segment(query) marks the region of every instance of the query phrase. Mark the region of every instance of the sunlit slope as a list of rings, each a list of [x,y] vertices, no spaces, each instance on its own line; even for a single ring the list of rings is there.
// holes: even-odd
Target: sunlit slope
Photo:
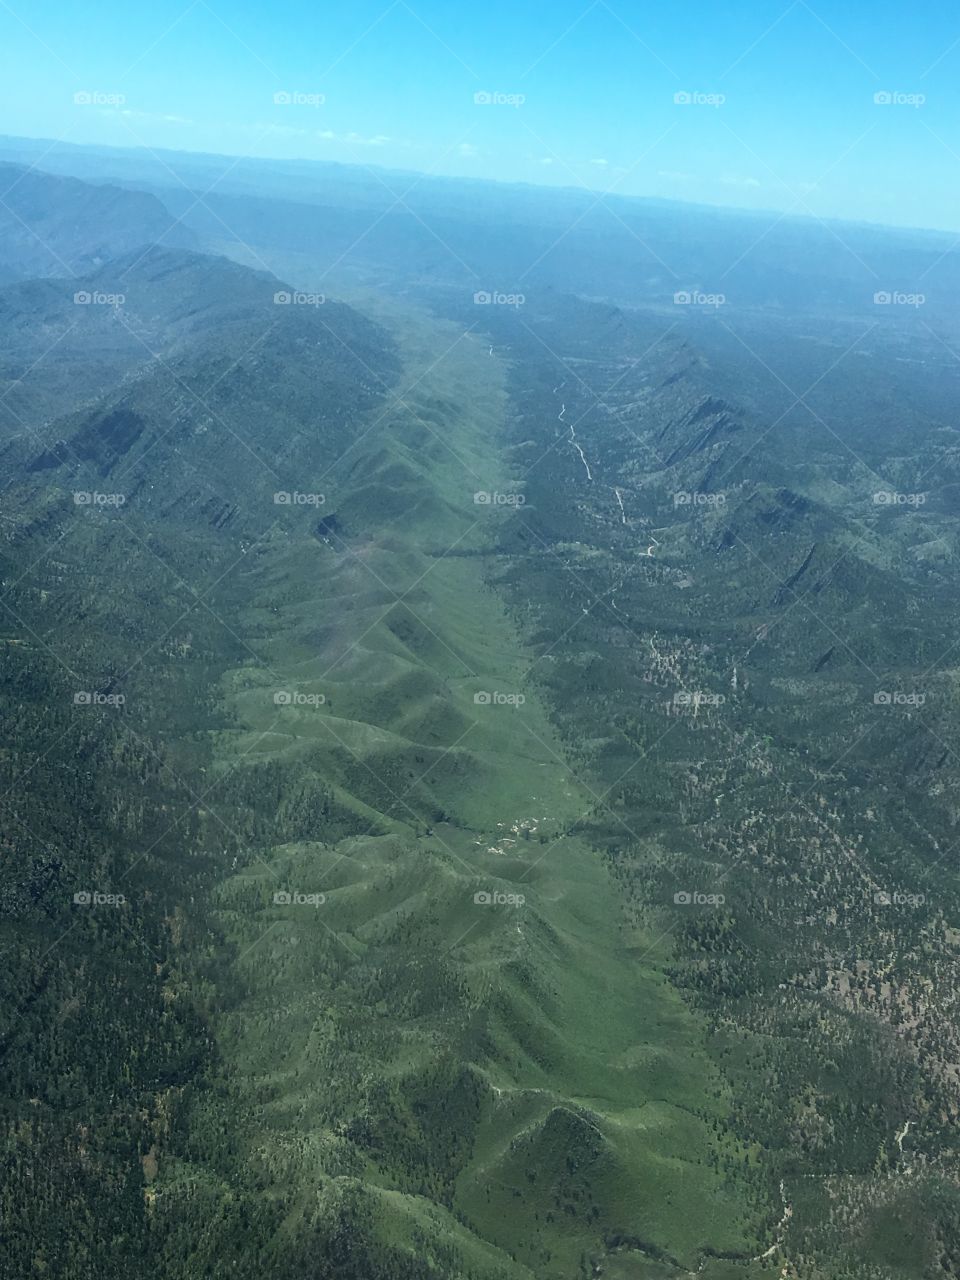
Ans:
[[[506,514],[524,493],[502,439],[508,413],[501,363],[459,325],[435,322],[406,306],[366,317],[335,302],[275,303],[281,283],[223,261],[158,251],[98,275],[102,287],[126,272],[130,312],[88,316],[88,341],[104,356],[89,381],[41,380],[39,397],[18,402],[39,417],[5,446],[3,690],[12,739],[6,782],[22,791],[4,884],[12,997],[2,1009],[18,1069],[6,1101],[10,1142],[3,1206],[18,1221],[49,1220],[43,1258],[64,1277],[117,1273],[147,1255],[170,1276],[363,1277],[563,1278],[616,1267],[711,1271],[716,1253],[750,1258],[767,1242],[779,1207],[757,1198],[750,1151],[723,1137],[731,1100],[706,1054],[703,1024],[667,984],[658,932],[631,925],[605,863],[583,835],[598,798],[574,773],[537,692],[531,657],[495,587]],[[96,886],[125,894],[120,913],[76,915],[72,892]],[[60,322],[73,302],[43,282],[44,298]],[[29,1232],[13,1241],[12,1271],[32,1256]],[[90,1067],[97,1086],[78,1096],[74,1062]],[[575,609],[551,637],[562,659]],[[112,1188],[123,1188],[120,1212],[99,1214]],[[10,330],[30,314],[19,285]],[[123,703],[74,703],[78,690]]]
[[[711,1020],[711,1048],[734,1097],[733,1133],[759,1148],[770,1199],[782,1203],[774,1258],[824,1277],[928,1276],[955,1269],[958,904],[953,852],[956,844],[956,521],[952,509],[954,454],[941,423],[891,400],[866,452],[849,448],[849,415],[868,365],[833,372],[837,424],[779,428],[710,393],[711,372],[690,348],[658,337],[652,319],[569,298],[536,300],[521,316],[490,317],[489,335],[510,365],[518,452],[530,441],[542,462],[529,471],[526,503],[512,522],[515,556],[502,580],[539,651],[543,694],[579,770],[601,797],[588,822],[640,923],[669,936],[672,981]],[[550,641],[578,605],[588,610],[558,656]],[[573,420],[591,475],[563,429]]]
[[[567,1276],[619,1245],[639,1263],[657,1255],[694,1268],[702,1251],[750,1256],[761,1217],[749,1204],[744,1152],[718,1137],[728,1102],[702,1047],[702,1029],[662,978],[656,937],[631,933],[603,861],[574,831],[593,799],[569,768],[526,674],[530,660],[498,598],[484,583],[502,514],[472,497],[476,491],[514,491],[499,450],[503,402],[498,363],[459,330],[406,314],[398,333],[413,391],[333,467],[322,538],[292,530],[268,542],[237,580],[239,629],[257,656],[227,675],[223,691],[236,723],[214,743],[220,794],[256,809],[271,796],[279,833],[224,879],[215,899],[237,993],[215,1019],[225,1076],[250,1166],[285,1203],[284,1228],[267,1252],[279,1265],[297,1232],[322,1230],[322,1206],[347,1194],[418,1275]],[[171,1161],[164,1201],[174,1212],[192,1171]],[[433,370],[425,357],[439,349],[448,353]]]

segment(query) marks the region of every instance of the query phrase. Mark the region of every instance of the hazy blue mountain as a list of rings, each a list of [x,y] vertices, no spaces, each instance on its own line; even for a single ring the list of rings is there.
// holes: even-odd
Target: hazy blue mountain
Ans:
[[[926,314],[952,324],[960,281],[960,250],[949,233],[902,230],[771,213],[755,213],[578,190],[478,182],[316,162],[245,160],[182,153],[165,153],[161,161],[134,151],[0,139],[0,156],[42,155],[44,168],[152,189],[206,244],[236,244],[259,251],[303,252],[327,263],[402,278],[404,283],[451,283],[468,289],[517,293],[538,284],[624,304],[672,308],[675,292],[724,293],[732,310],[759,311],[771,321],[793,322],[805,315],[840,322],[878,317],[874,294],[925,294]],[[910,308],[891,309],[895,319]]]
[[[193,243],[191,233],[177,223],[158,198],[144,191],[130,191],[112,185],[87,183],[54,175],[38,168],[0,162],[0,282],[39,276],[67,276],[88,271],[133,248],[159,242],[182,246]]]

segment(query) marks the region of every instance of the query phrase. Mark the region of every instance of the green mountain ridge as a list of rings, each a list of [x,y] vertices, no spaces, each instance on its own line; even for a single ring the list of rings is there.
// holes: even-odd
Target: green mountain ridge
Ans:
[[[153,1264],[169,1276],[440,1280],[654,1280],[779,1275],[797,1280],[908,1280],[954,1274],[960,1254],[956,1112],[960,915],[952,855],[956,837],[955,430],[925,391],[907,413],[882,352],[866,351],[855,373],[828,363],[820,398],[797,406],[719,358],[725,339],[671,332],[661,316],[532,286],[522,308],[477,307],[442,274],[411,284],[406,264],[338,303],[308,251],[231,250],[259,266],[160,245],[135,249],[74,279],[27,281],[0,288],[5,484],[0,502],[0,692],[7,731],[0,759],[0,806],[7,821],[0,935],[8,977],[0,1010],[4,1137],[2,1261],[7,1275],[128,1277]],[[892,396],[882,418],[859,388],[873,377]]]
[[[639,1212],[656,1249],[696,1260],[701,1247],[751,1252],[753,1225],[735,1202],[739,1156],[713,1132],[725,1105],[702,1046],[702,1033],[647,955],[636,961],[622,939],[613,884],[594,852],[566,830],[590,803],[559,753],[533,690],[520,705],[475,702],[481,688],[520,693],[524,648],[470,557],[443,554],[448,546],[485,555],[501,519],[474,504],[472,483],[503,488],[509,477],[496,452],[504,400],[495,365],[454,329],[405,313],[396,340],[339,306],[273,308],[274,284],[231,266],[154,251],[128,278],[197,280],[197,296],[249,287],[250,316],[197,328],[189,305],[171,319],[167,354],[83,408],[8,444],[7,540],[7,681],[31,680],[134,775],[113,792],[101,856],[78,856],[69,811],[20,849],[15,876],[42,876],[40,938],[7,926],[22,1000],[83,1007],[88,920],[103,972],[139,947],[123,1009],[149,989],[163,1029],[182,1020],[183,1061],[164,1070],[149,1047],[126,1074],[121,1104],[54,1105],[56,1074],[8,1094],[9,1160],[21,1166],[18,1126],[31,1107],[65,1176],[95,1155],[93,1176],[124,1187],[113,1272],[121,1276],[149,1246],[169,1274],[214,1275],[229,1252],[232,1274],[566,1276],[628,1234]],[[14,1241],[13,1268],[42,1264],[65,1275],[102,1265],[103,1231],[80,1242],[61,1217],[57,1239],[37,1227]],[[36,744],[43,765],[14,753],[9,778],[50,786],[50,770],[75,769],[69,728]],[[590,1175],[569,1168],[565,1117],[596,1137]],[[275,504],[273,471],[305,493],[327,489],[320,507]],[[680,1190],[693,1182],[716,1207],[691,1231]],[[128,899],[121,907],[72,904],[71,882]],[[69,682],[120,704],[73,705]],[[121,505],[76,504],[75,492],[123,494]],[[31,1222],[13,1181],[7,1182],[7,1214]],[[440,373],[428,370],[437,343],[458,348]],[[118,1060],[132,1053],[125,1024],[112,1032]],[[131,1136],[119,1144],[106,1136],[119,1115]],[[47,884],[40,848],[60,848]],[[37,704],[29,699],[15,712],[24,728]],[[295,894],[325,896],[323,906],[297,905]],[[392,402],[389,388],[418,385]],[[53,990],[44,962],[58,964]]]

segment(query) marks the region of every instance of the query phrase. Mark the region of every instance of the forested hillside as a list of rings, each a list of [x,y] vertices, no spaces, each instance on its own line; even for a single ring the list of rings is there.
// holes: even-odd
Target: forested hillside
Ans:
[[[11,1277],[163,1276],[291,1280],[657,1280],[777,1275],[806,1280],[901,1280],[954,1274],[960,1265],[956,1080],[959,1056],[955,624],[958,450],[948,379],[891,358],[891,350],[929,353],[931,339],[899,325],[842,365],[848,317],[797,350],[789,380],[819,379],[799,401],[734,353],[736,336],[549,286],[499,306],[385,242],[339,273],[339,296],[298,223],[260,243],[177,243],[156,197],[25,172],[17,181],[63,263],[55,271],[11,232],[0,299],[0,799],[5,857],[0,865],[1,1267]]]

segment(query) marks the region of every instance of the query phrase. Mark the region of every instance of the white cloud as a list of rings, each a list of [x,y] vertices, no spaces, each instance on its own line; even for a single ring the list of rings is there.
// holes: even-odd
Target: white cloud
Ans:
[[[379,147],[385,145],[391,141],[389,137],[381,134],[370,137],[364,137],[354,132],[350,132],[342,140],[352,145]]]
[[[296,137],[304,137],[311,136],[311,131],[307,129],[295,126],[283,125],[271,125],[263,126],[264,132],[277,136]]]
[[[472,144],[465,142],[461,142],[458,149],[459,153],[462,157],[470,158],[475,157],[479,154],[477,148]]]
[[[120,115],[133,119],[190,126],[196,123],[192,120],[178,115],[155,113],[125,108],[119,111]],[[102,114],[117,114],[110,111],[106,111]]]
[[[292,125],[278,125],[271,123],[262,123],[255,126],[268,135],[284,137],[298,137],[345,144],[352,146],[380,147],[395,141],[387,135],[380,134],[367,137],[354,131],[341,135],[330,129],[313,129]],[[248,131],[250,126],[237,124],[229,126],[234,129]]]
[[[750,177],[744,177],[737,175],[728,173],[721,176],[720,180],[723,185],[730,186],[748,188],[759,188],[762,184],[756,178]]]
[[[590,164],[595,166],[602,167],[607,167],[609,163],[607,159],[603,158],[594,158],[590,160]]]

